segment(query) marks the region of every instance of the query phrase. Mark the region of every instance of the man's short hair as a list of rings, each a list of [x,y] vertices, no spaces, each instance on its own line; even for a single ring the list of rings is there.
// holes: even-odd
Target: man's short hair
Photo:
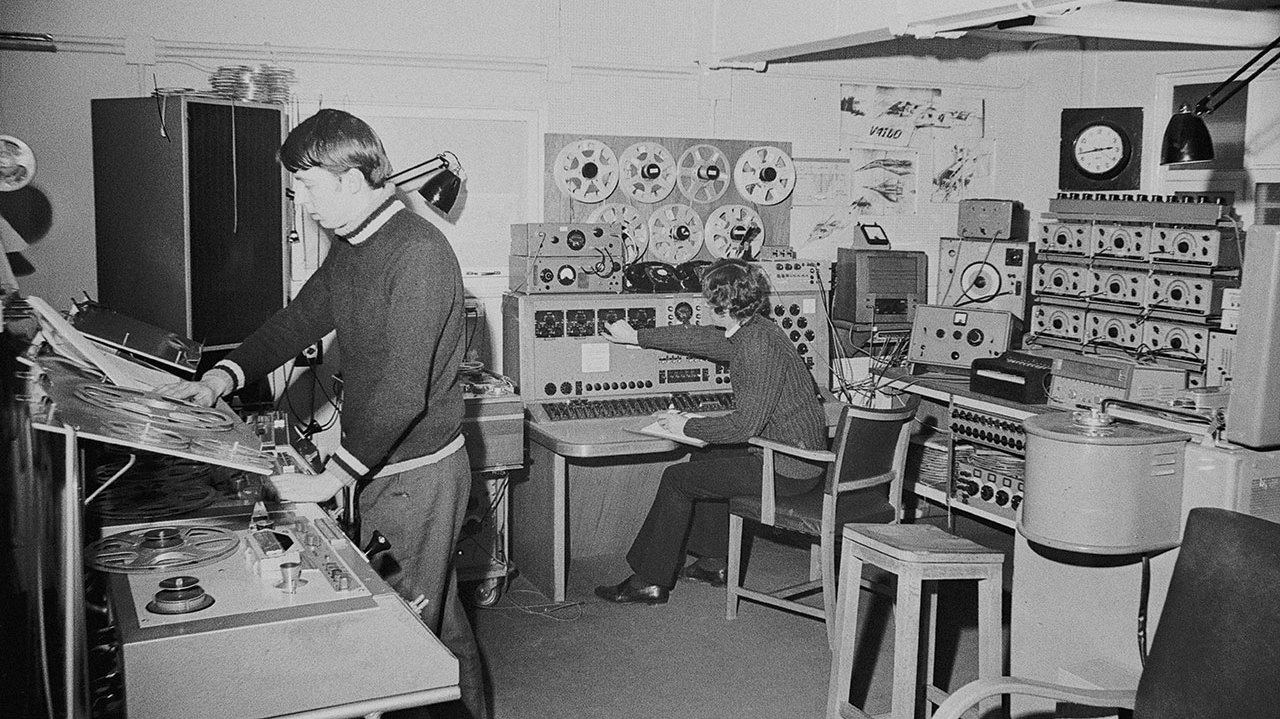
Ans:
[[[707,267],[702,276],[703,296],[713,307],[742,322],[760,312],[768,305],[770,289],[767,277],[761,269],[743,260],[730,258],[717,260]]]
[[[281,164],[292,173],[318,166],[337,175],[354,168],[359,170],[372,188],[381,188],[392,173],[390,162],[380,139],[368,124],[351,114],[337,109],[323,109],[296,126],[287,136],[278,153]]]

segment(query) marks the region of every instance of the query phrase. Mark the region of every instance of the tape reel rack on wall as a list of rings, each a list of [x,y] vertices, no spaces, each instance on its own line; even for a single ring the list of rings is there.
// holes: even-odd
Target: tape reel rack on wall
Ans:
[[[715,139],[548,134],[544,140],[548,174],[544,199],[545,221],[618,224],[623,239],[624,292],[699,291],[699,267],[719,258],[759,259],[766,246],[789,246],[789,210],[796,174],[789,143]]]

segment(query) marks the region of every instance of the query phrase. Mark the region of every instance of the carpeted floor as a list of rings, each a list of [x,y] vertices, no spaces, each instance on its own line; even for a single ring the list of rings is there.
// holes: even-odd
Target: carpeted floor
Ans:
[[[617,582],[630,573],[621,556],[574,559],[571,569],[567,603],[555,605],[517,576],[494,607],[475,609],[474,622],[490,674],[495,719],[697,717],[701,719],[822,718],[826,702],[830,657],[822,621],[743,601],[736,621],[725,620],[725,590],[687,581],[676,587],[668,604],[653,607],[607,604],[591,594],[594,585]],[[862,652],[878,659],[859,663],[853,699],[873,713],[888,710],[892,656],[892,603],[864,592]],[[973,590],[963,583],[942,588],[939,674],[961,684],[975,675]],[[803,548],[758,539],[752,550],[748,581],[779,587],[804,579],[808,555]],[[960,524],[957,531],[1000,550],[1012,541],[998,530]]]

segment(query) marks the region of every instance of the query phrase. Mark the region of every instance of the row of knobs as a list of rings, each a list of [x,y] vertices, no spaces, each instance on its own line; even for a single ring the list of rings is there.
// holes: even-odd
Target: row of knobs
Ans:
[[[1203,196],[1189,196],[1132,194],[1059,192],[1058,199],[1111,201],[1126,201],[1193,204],[1223,204],[1222,198]]]
[[[988,484],[980,485],[972,479],[961,479],[956,482],[956,487],[968,497],[979,496],[983,501],[992,502],[999,506],[1008,506],[1016,510],[1022,502],[1022,495],[1012,493],[1007,489],[1002,488],[997,491],[993,485]]]

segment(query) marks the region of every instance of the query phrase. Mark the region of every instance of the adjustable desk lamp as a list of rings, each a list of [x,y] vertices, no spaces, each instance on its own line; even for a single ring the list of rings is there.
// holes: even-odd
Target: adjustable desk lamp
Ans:
[[[1214,156],[1211,138],[1202,117],[1211,114],[1280,58],[1279,53],[1264,62],[1245,79],[1233,87],[1219,100],[1210,104],[1217,95],[1260,60],[1264,55],[1280,46],[1280,36],[1246,63],[1231,76],[1213,89],[1196,103],[1193,109],[1184,104],[1171,119],[1164,133],[1160,165],[1177,165],[1212,160]]]
[[[449,213],[456,201],[462,182],[458,173],[463,169],[456,155],[449,151],[444,151],[433,158],[391,175],[388,179],[398,186],[403,186],[424,176],[428,177],[417,191],[428,203],[445,214]]]

